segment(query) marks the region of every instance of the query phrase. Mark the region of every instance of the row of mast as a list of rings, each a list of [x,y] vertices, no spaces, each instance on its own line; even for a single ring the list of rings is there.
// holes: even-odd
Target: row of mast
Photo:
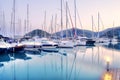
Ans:
[[[75,28],[75,31],[73,37],[77,37],[77,19],[76,21],[77,17],[76,19],[77,15],[76,2],[76,0],[74,0],[74,16],[75,14],[74,20],[75,24],[74,22],[75,25],[73,25],[70,13],[67,1],[66,4],[66,28],[68,28],[68,21],[69,23],[68,18],[68,14],[69,14],[71,22],[73,29]],[[11,16],[11,25],[13,28],[13,38],[15,38],[15,34],[17,34],[15,32],[16,28],[15,23],[16,25],[16,0],[13,0],[13,6]],[[25,32],[24,30],[25,34],[26,34],[30,26],[29,23],[29,4],[27,4],[27,17],[25,18],[27,18],[24,22],[25,28]],[[63,0],[61,0],[61,28],[62,34],[61,32],[61,37],[63,37],[63,6],[62,8],[63,4]],[[45,10],[44,21],[44,30],[46,26],[46,12]],[[100,36],[99,33],[99,27],[100,29],[99,22],[99,12],[98,14],[98,38]],[[53,17],[52,15],[51,26],[51,32],[52,34],[53,27],[52,23],[53,25]],[[55,15],[55,33],[56,31],[56,25],[57,15]],[[93,25],[94,27],[93,23],[94,25],[93,19],[93,15],[92,18],[92,32],[93,30]],[[94,34],[92,34],[92,39],[94,36]],[[83,31],[83,37],[84,35],[84,29]],[[5,15],[2,16],[5,18]],[[44,34],[45,36],[46,38],[46,34]],[[20,23],[21,25],[21,20]],[[67,36],[67,31],[66,34]],[[10,29],[12,29],[11,27]]]

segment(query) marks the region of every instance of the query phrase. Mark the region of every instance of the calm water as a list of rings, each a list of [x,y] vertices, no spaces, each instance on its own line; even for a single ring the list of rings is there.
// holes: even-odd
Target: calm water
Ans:
[[[120,50],[120,44],[115,44],[117,45],[98,46],[92,47],[77,47],[73,49],[59,49],[59,51],[58,53],[52,52],[44,52],[30,51],[26,51],[22,53],[15,53],[0,54],[0,80],[100,80],[102,75],[106,69],[106,58],[109,58],[110,60],[110,68],[120,68],[120,62],[119,57],[120,59],[120,53],[119,48]]]

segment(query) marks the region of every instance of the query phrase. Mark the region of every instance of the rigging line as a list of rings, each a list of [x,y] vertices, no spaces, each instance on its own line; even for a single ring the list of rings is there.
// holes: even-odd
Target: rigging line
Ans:
[[[72,34],[72,30],[69,30],[70,34],[70,36],[74,36]],[[70,21],[68,19],[68,26],[70,26]]]
[[[74,33],[74,27],[71,15],[70,10],[68,5],[68,11],[69,15],[68,13],[70,20],[73,30]],[[75,33],[72,35],[75,36]]]
[[[95,27],[95,31],[97,31],[96,26],[93,19],[93,27]],[[94,19],[94,17],[93,18]],[[93,28],[94,29],[94,28]]]
[[[101,25],[102,23],[102,27],[104,30],[104,25],[101,17],[100,16]],[[106,32],[106,37],[108,37],[108,34]]]
[[[78,9],[75,10],[77,10],[77,14],[79,22],[80,24],[82,30],[83,28],[83,27],[80,16],[79,15]]]
[[[83,32],[83,36],[86,36],[84,35],[85,33],[83,27],[80,16],[78,10],[79,9],[75,9],[77,10],[77,14],[78,18],[81,28],[81,29]]]
[[[70,20],[72,27],[73,29],[74,27],[72,19],[71,14],[69,7],[68,5],[68,11]]]
[[[69,9],[68,3],[67,2],[67,7],[68,15],[70,19],[70,22],[69,21],[68,19],[69,26],[71,22],[72,29],[73,27],[74,29],[74,26],[72,20],[71,13]],[[71,33],[72,34],[72,30]],[[64,5],[65,5],[65,4],[64,3]],[[73,36],[74,35],[72,35],[72,36]]]

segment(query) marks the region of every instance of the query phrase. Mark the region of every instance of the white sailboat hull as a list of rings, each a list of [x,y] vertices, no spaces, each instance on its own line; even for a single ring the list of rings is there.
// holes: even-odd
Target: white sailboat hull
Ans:
[[[74,46],[74,42],[67,40],[69,41],[65,40],[67,41],[60,41],[60,42],[58,46],[58,47],[63,48],[73,48]]]

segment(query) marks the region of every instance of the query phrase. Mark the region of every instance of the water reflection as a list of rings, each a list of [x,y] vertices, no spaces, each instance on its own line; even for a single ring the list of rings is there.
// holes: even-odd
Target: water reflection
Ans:
[[[120,50],[120,43],[114,44],[109,43],[111,44],[104,46],[105,47],[110,49],[119,50]]]
[[[5,65],[2,63],[0,63],[0,67],[3,67]]]
[[[113,80],[113,74],[111,72],[108,72],[104,73],[102,80]]]
[[[10,58],[8,54],[7,53],[4,53],[0,54],[0,62],[9,62],[10,60]]]
[[[32,58],[30,57],[28,57],[25,53],[25,52],[20,53],[22,52],[18,52],[16,53],[10,53],[10,57],[16,59],[28,60]]]
[[[83,46],[79,46],[81,47],[76,47],[72,49],[59,48],[59,52],[49,52],[41,51],[41,52],[34,50],[29,51],[28,49],[27,51],[20,53],[12,53],[4,54],[0,55],[0,62],[10,62],[4,65],[4,66],[6,70],[3,74],[4,75],[8,75],[9,72],[13,74],[9,74],[10,76],[5,77],[1,80],[11,80],[15,79],[13,77],[17,80],[54,80],[52,79],[59,80],[100,80],[102,76],[103,77],[102,80],[107,80],[108,76],[110,80],[110,75],[104,71],[106,71],[106,62],[105,58],[106,56],[110,57],[112,61],[111,62],[109,65],[110,68],[120,68],[120,61],[118,60],[120,57],[119,51],[114,51],[114,56],[113,54],[113,50],[112,50],[109,48],[107,49],[101,46],[91,47]],[[13,61],[9,60],[11,59],[12,56],[14,59]],[[12,72],[11,70],[11,65],[13,70]],[[38,56],[42,56],[43,57],[38,57]],[[11,76],[13,76],[12,79]],[[1,77],[1,73],[0,75]],[[104,78],[103,76],[104,74]],[[28,60],[29,59],[31,60]],[[14,76],[13,75],[14,73]]]
[[[40,55],[42,53],[40,52],[35,50],[34,52],[34,50],[30,51],[31,50],[25,50],[26,55],[27,54],[36,55]]]

